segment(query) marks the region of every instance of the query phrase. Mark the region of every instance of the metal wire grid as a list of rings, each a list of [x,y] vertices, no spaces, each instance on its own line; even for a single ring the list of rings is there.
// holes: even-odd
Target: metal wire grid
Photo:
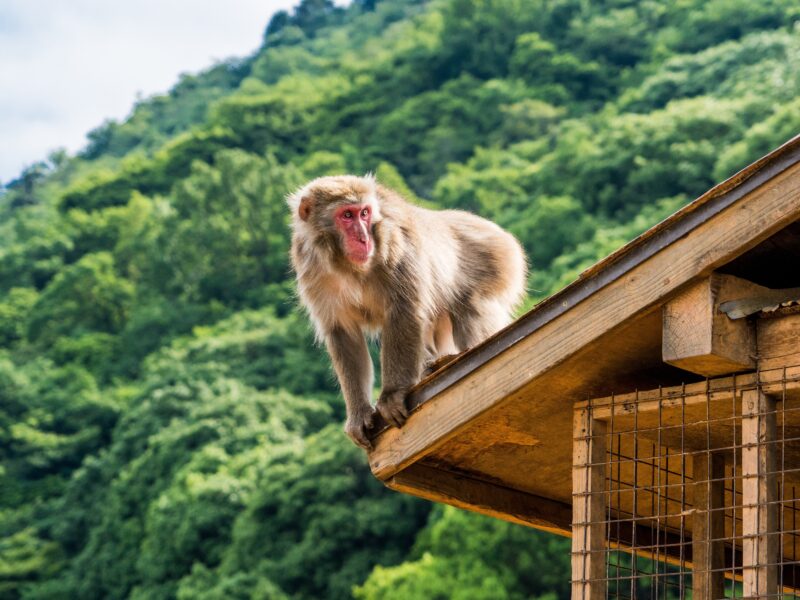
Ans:
[[[773,594],[759,593],[756,597],[800,598],[800,417],[800,403],[787,399],[785,381],[781,393],[771,395],[776,401],[770,414],[748,414],[745,418],[774,417],[774,438],[757,446],[773,445],[774,469],[766,474],[778,489],[771,502],[744,505],[742,490],[742,451],[750,452],[755,445],[742,442],[742,396],[734,387],[724,405],[708,391],[703,402],[687,406],[686,395],[659,396],[656,410],[652,411],[652,394],[648,413],[640,412],[638,393],[632,405],[629,396],[622,412],[612,396],[600,433],[590,432],[588,440],[597,439],[605,449],[603,490],[590,490],[587,495],[602,494],[605,508],[604,529],[605,590],[607,598],[746,598],[742,583],[745,567],[775,568],[778,584]],[[743,522],[744,508],[768,511],[772,505],[778,522],[757,542],[778,545],[767,553],[772,558],[745,566],[743,554]],[[707,551],[715,554],[710,563],[696,564],[693,553],[703,549],[692,543],[692,532],[702,530],[705,521]],[[711,582],[702,594],[692,587],[704,576]],[[694,506],[704,495],[706,504],[702,507]],[[710,496],[717,495],[713,504],[708,504]]]

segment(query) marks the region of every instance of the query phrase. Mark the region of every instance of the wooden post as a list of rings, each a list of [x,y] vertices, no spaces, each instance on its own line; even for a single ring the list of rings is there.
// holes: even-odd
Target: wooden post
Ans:
[[[592,418],[591,407],[575,410],[573,426],[573,462],[572,571],[572,600],[606,600],[606,499],[605,495],[606,423]]]
[[[724,543],[724,490],[725,464],[723,456],[708,451],[693,455],[693,504],[694,510],[692,518],[692,600],[709,600],[720,599],[724,597],[725,548]]]
[[[744,390],[742,400],[742,481],[743,587],[744,597],[761,598],[778,596],[779,531],[778,494],[776,467],[777,441],[776,426],[775,399],[765,394],[759,389]]]

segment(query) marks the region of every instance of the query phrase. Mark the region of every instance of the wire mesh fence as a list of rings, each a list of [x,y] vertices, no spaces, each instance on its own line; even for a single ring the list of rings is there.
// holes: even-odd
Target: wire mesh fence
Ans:
[[[592,400],[576,407],[573,476],[573,598],[612,598],[800,598],[800,371],[794,368],[765,376],[757,374],[706,381],[701,383]]]

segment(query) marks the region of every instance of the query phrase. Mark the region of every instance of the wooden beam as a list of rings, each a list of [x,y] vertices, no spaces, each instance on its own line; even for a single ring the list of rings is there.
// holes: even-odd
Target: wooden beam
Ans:
[[[694,569],[694,562],[692,554],[693,546],[685,547],[683,556],[680,551],[684,540],[678,535],[668,531],[654,529],[642,524],[637,524],[635,536],[637,546],[655,548],[663,545],[659,552],[649,552],[645,550],[636,550],[635,555],[652,560],[659,560],[680,568],[682,570],[689,568]],[[737,548],[733,548],[726,540],[724,555],[724,577],[728,580],[742,581],[742,552]],[[796,594],[800,588],[800,565],[793,562],[787,562],[781,565],[781,580],[783,584],[783,589],[786,594]],[[633,528],[629,522],[622,524],[621,532],[614,531],[614,539],[610,541],[611,547],[630,553],[633,539]],[[717,596],[714,600],[719,600],[723,596]]]
[[[606,508],[605,469],[607,460],[606,451],[606,423],[593,419],[590,407],[575,411],[573,429],[573,456],[572,567],[572,600],[605,600],[607,580]]]
[[[767,289],[737,277],[714,273],[709,277],[694,284],[665,304],[662,310],[663,325],[662,346],[662,355],[664,362],[688,371],[710,377],[737,372],[755,369],[756,340],[754,323],[746,319],[732,320],[718,309],[722,302],[764,294]]]
[[[693,454],[693,487],[692,540],[692,599],[697,600],[714,600],[724,597],[725,567],[724,487],[725,465],[723,456],[709,452]]]
[[[758,364],[760,370],[780,369],[786,366],[790,367],[800,365],[800,314],[791,314],[784,316],[771,317],[767,315],[757,321],[758,352]]]
[[[570,535],[571,519],[572,512],[569,505],[498,485],[464,474],[457,473],[420,463],[416,463],[385,481],[386,486],[397,491],[505,520],[510,522],[533,527],[562,535]]]
[[[739,375],[711,379],[691,384],[634,392],[599,398],[575,403],[575,407],[592,406],[595,419],[609,420],[613,411],[614,416],[629,416],[635,413],[654,412],[663,409],[680,408],[682,404],[687,407],[705,403],[709,401],[713,403],[730,402],[746,391],[760,388],[764,393],[776,395],[780,397],[785,393],[792,397],[796,397],[800,391],[800,365],[766,370],[759,373],[747,373]]]
[[[745,252],[800,216],[800,164],[794,163],[764,184],[745,195],[644,261],[634,266],[578,304],[571,307],[501,350],[489,361],[476,366],[470,373],[415,410],[402,428],[388,428],[376,439],[369,460],[372,471],[379,479],[386,479],[441,446],[485,412],[495,409],[508,399],[523,398],[539,377],[578,351],[585,350],[604,335],[631,318],[660,308],[660,304],[677,288],[707,274]]]
[[[778,591],[778,568],[780,561],[779,513],[777,477],[777,449],[776,404],[775,399],[757,389],[744,391],[742,399],[742,508],[743,557],[742,568],[744,597],[761,598],[777,596]]]

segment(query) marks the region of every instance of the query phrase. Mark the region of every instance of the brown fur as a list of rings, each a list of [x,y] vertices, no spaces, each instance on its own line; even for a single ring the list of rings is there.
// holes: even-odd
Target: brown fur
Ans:
[[[376,183],[372,177],[339,176],[320,178],[309,183],[288,198],[293,214],[292,264],[297,275],[299,297],[314,323],[318,337],[326,343],[348,407],[347,432],[360,446],[369,447],[366,432],[374,415],[369,401],[373,374],[363,334],[381,334],[381,368],[383,388],[376,408],[389,423],[401,426],[406,417],[405,394],[418,381],[424,366],[442,356],[465,350],[506,325],[525,291],[526,265],[522,248],[512,236],[489,221],[463,211],[432,211],[409,204],[396,193]],[[331,216],[337,207],[352,203],[371,205],[373,218],[371,228],[375,252],[365,264],[351,263],[343,249],[342,235]]]

